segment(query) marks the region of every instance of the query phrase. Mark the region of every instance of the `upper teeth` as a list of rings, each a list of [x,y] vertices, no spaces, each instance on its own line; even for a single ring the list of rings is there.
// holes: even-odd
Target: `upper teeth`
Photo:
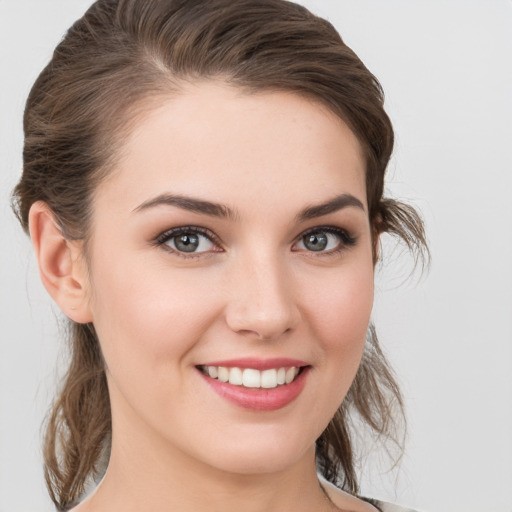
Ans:
[[[228,382],[233,385],[242,386],[250,388],[275,388],[279,385],[288,384],[292,382],[299,373],[299,367],[284,367],[260,371],[256,369],[248,368],[213,366],[202,366],[201,369],[205,374],[222,382]]]

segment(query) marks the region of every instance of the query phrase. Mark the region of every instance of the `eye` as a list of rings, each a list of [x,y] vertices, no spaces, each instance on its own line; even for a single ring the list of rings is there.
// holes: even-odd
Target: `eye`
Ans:
[[[330,253],[337,252],[349,246],[355,245],[356,240],[352,237],[344,230],[334,227],[324,227],[320,228],[315,228],[302,235],[301,239],[297,243],[295,247],[299,250],[305,250],[311,252],[321,252]]]
[[[158,237],[157,244],[163,246],[174,252],[193,255],[191,254],[210,252],[219,252],[220,248],[213,240],[213,235],[203,228],[195,227],[182,227],[169,230]]]

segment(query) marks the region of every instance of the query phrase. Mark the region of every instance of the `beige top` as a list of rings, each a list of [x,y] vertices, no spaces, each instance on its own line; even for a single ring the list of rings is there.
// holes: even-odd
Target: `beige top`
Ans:
[[[385,502],[375,499],[357,496],[357,498],[341,490],[325,479],[322,475],[318,474],[318,477],[322,487],[333,504],[344,509],[348,508],[357,512],[375,512],[375,510],[382,512],[419,512],[419,511],[409,508]],[[365,505],[367,503],[372,506]],[[364,505],[361,501],[365,502]]]
[[[398,505],[380,501],[381,500],[377,500],[361,497],[359,498],[371,504],[381,512],[419,512],[410,508],[399,506]]]

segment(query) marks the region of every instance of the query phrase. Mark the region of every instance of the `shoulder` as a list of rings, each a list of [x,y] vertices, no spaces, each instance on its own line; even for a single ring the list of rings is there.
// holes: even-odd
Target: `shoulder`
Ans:
[[[352,512],[379,512],[379,509],[370,501],[359,498],[341,490],[328,481],[320,475],[318,475],[319,481],[322,487],[332,503],[337,507],[343,510],[349,510]]]
[[[344,509],[348,509],[354,512],[421,512],[410,508],[409,508],[369,498],[352,496],[352,495],[341,490],[326,480],[319,474],[319,479],[323,488],[333,503],[338,507]]]
[[[378,510],[382,512],[420,512],[420,511],[390,503],[385,502],[378,500],[367,498],[360,498],[371,504]]]

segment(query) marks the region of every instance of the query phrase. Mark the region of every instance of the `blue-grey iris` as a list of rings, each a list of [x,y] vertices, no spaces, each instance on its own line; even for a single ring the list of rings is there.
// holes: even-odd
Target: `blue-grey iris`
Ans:
[[[327,245],[328,241],[328,236],[324,233],[314,233],[316,234],[310,233],[312,234],[304,235],[303,240],[304,246],[308,249],[312,251],[320,251],[324,250]]]
[[[175,237],[174,242],[175,246],[179,251],[186,252],[194,252],[198,248],[199,244],[199,239],[198,235],[190,233],[192,234],[185,234]]]

